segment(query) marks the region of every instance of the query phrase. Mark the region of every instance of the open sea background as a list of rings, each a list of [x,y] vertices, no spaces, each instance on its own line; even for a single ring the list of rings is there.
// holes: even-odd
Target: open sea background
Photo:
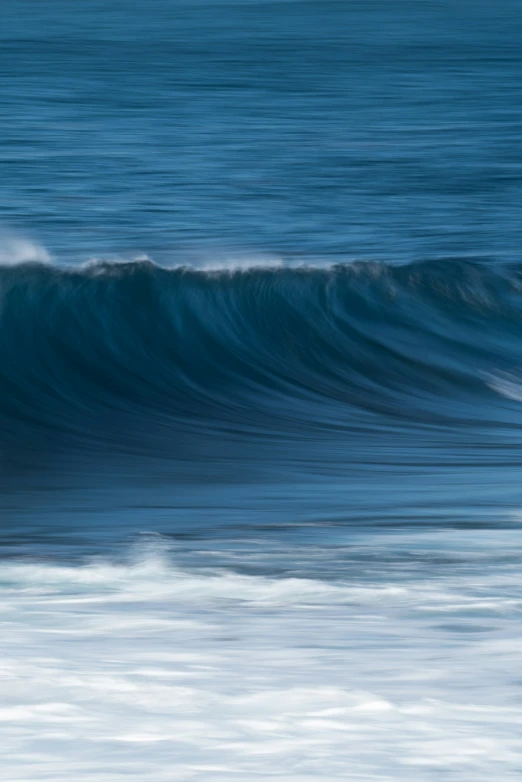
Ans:
[[[6,782],[244,782],[368,782],[476,782],[522,778],[522,4],[521,0],[109,0],[1,0],[0,23],[0,736],[2,774]]]

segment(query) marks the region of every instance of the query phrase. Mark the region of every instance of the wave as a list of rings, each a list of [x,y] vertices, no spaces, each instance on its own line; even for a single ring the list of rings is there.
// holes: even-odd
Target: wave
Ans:
[[[80,445],[145,439],[153,432],[174,450],[182,445],[176,433],[213,432],[288,434],[310,429],[346,431],[380,420],[443,425],[490,420],[494,409],[511,404],[510,416],[517,415],[519,397],[507,394],[490,378],[516,375],[522,363],[522,266],[491,265],[468,261],[440,261],[397,266],[366,262],[320,267],[263,267],[205,270],[186,267],[167,269],[145,260],[124,263],[97,262],[71,268],[32,263],[0,267],[0,418],[3,452],[26,444],[48,446],[53,438],[75,438]]]

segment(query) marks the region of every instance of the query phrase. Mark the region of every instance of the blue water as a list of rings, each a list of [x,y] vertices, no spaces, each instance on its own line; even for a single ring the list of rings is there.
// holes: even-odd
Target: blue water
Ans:
[[[2,641],[0,724],[9,779],[154,780],[462,780],[519,779],[522,765],[520,681],[522,396],[522,39],[520,1],[342,0],[81,0],[3,0],[0,16],[0,574]]]
[[[1,33],[2,216],[9,227],[34,235],[64,264],[101,256],[147,253],[158,262],[205,260],[244,254],[319,262],[357,259],[401,262],[454,257],[518,260],[520,241],[520,155],[521,103],[519,2],[502,0],[496,3],[458,2],[242,2],[163,0],[65,3],[3,0]]]

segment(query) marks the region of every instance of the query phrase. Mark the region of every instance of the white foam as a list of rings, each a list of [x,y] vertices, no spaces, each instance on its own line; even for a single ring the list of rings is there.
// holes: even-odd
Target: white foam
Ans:
[[[196,267],[204,271],[231,271],[246,270],[254,268],[281,268],[285,265],[282,259],[275,256],[260,254],[252,254],[240,255],[236,254],[230,255],[223,255],[215,254],[212,260],[206,259],[199,262]]]
[[[29,262],[47,263],[51,263],[51,258],[47,250],[41,245],[27,237],[0,232],[0,265],[16,265]]]
[[[522,704],[519,697],[521,583],[516,569],[466,570],[452,578],[374,583],[240,575],[232,572],[183,570],[176,566],[170,549],[152,541],[120,562],[95,560],[76,566],[34,561],[0,562],[0,739],[4,779],[27,781],[189,780],[199,782],[239,780],[290,780],[294,782],[334,780],[465,780],[518,779],[522,753]]]

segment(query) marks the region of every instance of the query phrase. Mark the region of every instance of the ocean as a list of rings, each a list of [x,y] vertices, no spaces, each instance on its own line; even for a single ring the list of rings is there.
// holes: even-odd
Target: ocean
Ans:
[[[522,5],[519,0],[214,0],[2,0],[0,20],[0,758],[5,782],[247,782],[440,782],[514,781],[522,778],[522,257]]]

